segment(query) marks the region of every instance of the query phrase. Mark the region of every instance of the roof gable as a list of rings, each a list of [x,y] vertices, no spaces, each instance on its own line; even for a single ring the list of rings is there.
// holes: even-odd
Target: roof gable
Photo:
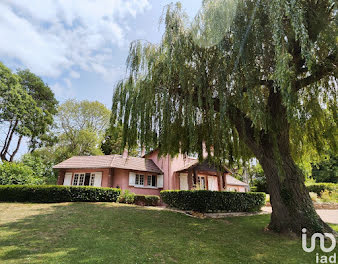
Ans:
[[[190,169],[194,169],[200,171],[206,171],[217,172],[218,170],[216,166],[206,160],[205,160],[201,162],[198,160],[193,159],[187,164],[175,171],[178,172],[184,171]],[[224,166],[223,165],[225,172],[233,173],[232,172],[232,171],[226,167]]]

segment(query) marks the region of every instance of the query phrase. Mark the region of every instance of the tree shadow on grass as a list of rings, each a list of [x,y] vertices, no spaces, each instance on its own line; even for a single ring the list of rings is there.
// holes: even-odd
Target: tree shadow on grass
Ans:
[[[291,241],[274,234],[267,234],[262,231],[268,220],[268,216],[242,217],[230,219],[226,222],[220,220],[191,218],[184,215],[163,210],[150,210],[146,208],[135,206],[123,206],[107,203],[71,203],[67,204],[50,204],[47,209],[43,206],[38,214],[32,215],[0,225],[0,263],[193,263],[258,263],[262,262],[273,263],[287,259],[294,260],[294,263],[306,263],[313,258],[302,252],[299,241]],[[23,203],[22,210],[28,210]]]

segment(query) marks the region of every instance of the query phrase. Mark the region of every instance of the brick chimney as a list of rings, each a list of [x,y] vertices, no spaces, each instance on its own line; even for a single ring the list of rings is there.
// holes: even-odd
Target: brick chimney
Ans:
[[[146,150],[145,147],[142,147],[141,150],[141,157],[142,157],[146,154]]]
[[[203,159],[206,159],[208,157],[208,153],[206,149],[206,145],[204,141],[202,143],[202,155]]]
[[[124,149],[122,156],[123,158],[127,158],[128,156],[128,150],[126,149]]]
[[[203,159],[206,159],[208,156],[208,154],[205,142],[203,140],[202,145],[202,153]],[[214,149],[212,145],[210,148],[210,152],[211,156],[214,156]]]

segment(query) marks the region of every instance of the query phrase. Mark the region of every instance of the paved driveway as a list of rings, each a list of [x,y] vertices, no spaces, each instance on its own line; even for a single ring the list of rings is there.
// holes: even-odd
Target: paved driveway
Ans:
[[[325,222],[333,224],[338,224],[338,210],[334,209],[336,210],[317,209],[316,211],[322,219]],[[264,207],[263,206],[262,211],[271,213],[272,212],[272,208],[270,207]]]

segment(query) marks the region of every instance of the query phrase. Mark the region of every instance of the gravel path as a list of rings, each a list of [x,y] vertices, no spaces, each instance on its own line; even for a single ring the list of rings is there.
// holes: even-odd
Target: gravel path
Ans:
[[[338,210],[334,209],[336,210],[317,209],[316,211],[322,219],[325,222],[333,224],[338,224]],[[262,211],[271,213],[272,212],[272,208],[270,207],[264,207],[263,206]]]

